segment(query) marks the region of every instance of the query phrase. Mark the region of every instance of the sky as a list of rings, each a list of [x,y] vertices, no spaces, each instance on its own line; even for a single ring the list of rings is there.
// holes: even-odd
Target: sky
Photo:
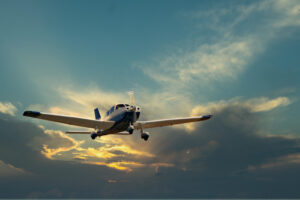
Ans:
[[[0,0],[0,136],[0,198],[299,198],[300,170],[299,96],[300,2],[296,0],[226,1],[185,1],[181,0],[147,1],[96,1],[64,0],[58,1]],[[93,118],[93,109],[98,106],[102,115],[113,105],[119,103],[129,103],[128,91],[134,91],[136,104],[142,108],[141,120],[147,120],[213,114],[213,118],[208,121],[171,127],[150,129],[150,139],[145,143],[137,132],[130,136],[105,136],[92,141],[88,135],[65,135],[66,130],[84,130],[79,127],[69,126],[22,117],[23,110],[32,110]]]

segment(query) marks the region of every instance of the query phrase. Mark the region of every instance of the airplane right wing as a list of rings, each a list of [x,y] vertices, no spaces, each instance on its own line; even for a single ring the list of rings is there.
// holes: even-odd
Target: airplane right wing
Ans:
[[[72,116],[60,115],[54,114],[44,113],[33,111],[25,111],[23,114],[24,116],[36,118],[50,121],[62,123],[72,125],[89,128],[105,130],[110,128],[116,123],[113,121],[106,121],[96,120],[84,118],[76,117]]]
[[[166,119],[147,121],[139,121],[134,124],[134,128],[137,129],[153,128],[158,127],[169,126],[179,124],[194,122],[207,120],[211,118],[213,116],[211,115],[203,115],[205,116],[190,117],[180,118]]]

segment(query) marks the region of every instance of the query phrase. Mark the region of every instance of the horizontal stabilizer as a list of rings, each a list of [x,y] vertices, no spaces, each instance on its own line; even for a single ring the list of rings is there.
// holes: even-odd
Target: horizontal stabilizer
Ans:
[[[67,131],[66,134],[91,134],[91,131]]]

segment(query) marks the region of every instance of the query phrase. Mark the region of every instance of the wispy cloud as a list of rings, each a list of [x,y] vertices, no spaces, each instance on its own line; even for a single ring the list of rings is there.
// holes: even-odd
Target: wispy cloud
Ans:
[[[42,144],[43,148],[41,152],[43,155],[49,159],[55,159],[54,156],[55,156],[62,153],[63,152],[67,152],[77,148],[85,141],[78,141],[61,132],[62,131],[49,130],[45,130],[44,128],[44,133],[50,137],[50,139],[46,141],[46,144]]]
[[[222,110],[227,107],[232,106],[242,106],[249,109],[252,112],[263,112],[270,111],[276,108],[284,106],[288,106],[291,102],[290,98],[284,97],[279,97],[272,99],[270,99],[266,97],[259,97],[261,98],[256,98],[245,100],[244,100],[237,98],[231,99],[227,101],[221,100],[223,101],[215,102],[211,102],[207,104],[203,105],[199,105],[195,107],[194,108],[191,113],[192,116],[197,115],[199,115],[205,113],[210,113]]]
[[[291,1],[279,0],[271,1],[267,0],[265,1],[254,2],[249,5],[239,5],[229,8],[224,8],[201,11],[186,14],[185,17],[192,18],[202,26],[210,27],[218,37],[207,41],[200,40],[193,38],[195,47],[190,49],[178,47],[178,51],[171,51],[169,55],[162,55],[151,64],[144,64],[142,69],[147,75],[167,89],[178,90],[183,88],[188,89],[189,86],[198,83],[203,85],[216,81],[233,80],[246,68],[256,56],[265,49],[269,42],[281,35],[279,32],[288,26],[300,26],[300,5],[299,1]],[[261,18],[254,23],[249,23],[255,17]],[[248,31],[242,31],[246,26]]]

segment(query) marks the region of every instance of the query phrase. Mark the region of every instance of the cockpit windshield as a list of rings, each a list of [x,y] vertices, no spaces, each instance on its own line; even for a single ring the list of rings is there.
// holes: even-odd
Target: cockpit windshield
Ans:
[[[123,107],[125,107],[125,105],[123,104],[118,104],[117,106],[116,104],[116,109]]]

